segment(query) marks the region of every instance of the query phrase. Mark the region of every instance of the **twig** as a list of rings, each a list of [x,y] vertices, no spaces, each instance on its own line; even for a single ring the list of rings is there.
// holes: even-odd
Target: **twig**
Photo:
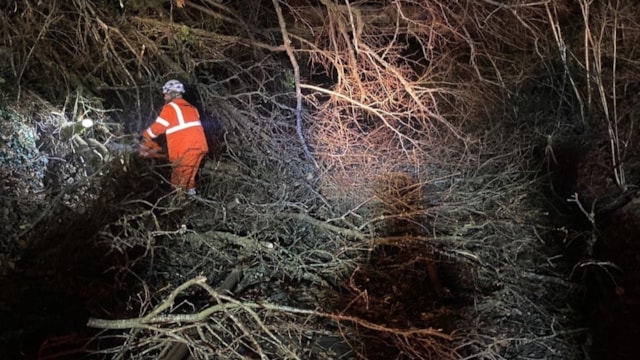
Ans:
[[[318,220],[306,214],[298,213],[286,213],[282,215],[288,216],[302,220],[310,223],[321,228],[328,230],[332,232],[340,234],[345,236],[363,240],[367,238],[366,234],[360,231],[356,230],[347,229],[337,226],[328,223],[323,221]]]
[[[588,212],[580,201],[579,198],[578,193],[574,193],[568,200],[567,198],[567,202],[572,203],[576,203],[579,208],[584,215],[586,216],[589,221],[594,227],[594,229],[596,225],[595,218],[595,214],[594,210],[595,206],[595,200],[592,204],[592,206],[591,211]]]
[[[272,0],[277,14],[284,45],[285,49],[293,68],[294,73],[296,100],[296,131],[303,148],[304,152],[308,159],[312,160],[317,168],[319,167],[307,146],[302,130],[302,98],[300,82],[300,70],[295,55],[291,46],[291,41],[289,37],[286,25],[286,22],[282,13],[282,10],[279,4],[279,0]]]

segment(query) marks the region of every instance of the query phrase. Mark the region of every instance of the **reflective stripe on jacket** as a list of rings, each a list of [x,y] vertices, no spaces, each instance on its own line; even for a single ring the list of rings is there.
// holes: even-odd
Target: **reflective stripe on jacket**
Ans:
[[[147,139],[154,139],[162,134],[166,134],[169,159],[171,162],[179,158],[188,151],[195,151],[208,152],[208,148],[206,138],[202,127],[197,109],[182,98],[178,98],[167,104],[163,107],[157,119],[143,132],[143,136]]]

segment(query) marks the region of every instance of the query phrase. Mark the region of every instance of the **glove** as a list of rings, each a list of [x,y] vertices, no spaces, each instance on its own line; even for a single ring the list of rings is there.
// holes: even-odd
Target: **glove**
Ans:
[[[145,158],[163,158],[166,156],[163,152],[162,148],[159,144],[152,140],[144,140],[140,145],[137,152],[140,157]]]

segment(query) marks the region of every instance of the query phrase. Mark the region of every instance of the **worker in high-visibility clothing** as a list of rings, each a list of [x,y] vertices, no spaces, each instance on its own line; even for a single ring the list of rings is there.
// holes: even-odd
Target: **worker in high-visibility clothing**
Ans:
[[[175,187],[183,190],[189,195],[196,195],[195,177],[202,161],[208,150],[207,140],[200,119],[198,110],[181,96],[185,91],[184,86],[179,80],[169,80],[162,88],[164,96],[165,104],[155,122],[142,132],[143,139],[138,152],[142,157],[155,157],[162,148],[153,140],[165,133],[168,152],[168,158],[172,165],[171,183]]]

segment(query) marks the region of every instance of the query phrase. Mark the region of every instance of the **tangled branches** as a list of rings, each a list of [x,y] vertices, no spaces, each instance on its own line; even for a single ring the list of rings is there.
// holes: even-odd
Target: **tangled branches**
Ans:
[[[231,5],[212,0],[186,1],[55,1],[43,4],[28,0],[2,11],[3,43],[12,45],[1,77],[14,81],[24,100],[23,83],[49,98],[78,106],[65,130],[45,129],[46,135],[67,137],[66,149],[83,161],[84,178],[102,171],[113,132],[76,129],[77,115],[103,107],[116,107],[112,121],[133,134],[157,111],[156,86],[168,77],[184,79],[204,115],[223,123],[225,157],[207,162],[201,172],[201,196],[187,200],[161,192],[161,175],[142,192],[103,196],[118,200],[115,213],[95,236],[120,254],[138,253],[123,266],[127,272],[142,263],[155,282],[142,280],[143,287],[167,285],[202,274],[215,283],[231,268],[242,268],[256,277],[241,298],[219,293],[199,277],[184,283],[162,300],[156,287],[137,299],[141,315],[127,320],[91,320],[90,326],[131,331],[112,335],[122,341],[119,348],[101,348],[115,354],[138,350],[137,356],[157,356],[168,341],[187,344],[194,356],[304,358],[313,346],[292,350],[326,326],[328,335],[358,338],[357,328],[373,331],[406,354],[428,357],[420,352],[451,356],[450,336],[430,328],[399,328],[340,311],[382,303],[402,293],[399,287],[373,300],[366,276],[358,279],[359,266],[375,251],[410,251],[415,257],[402,262],[426,268],[421,271],[396,264],[388,266],[434,286],[438,301],[446,300],[449,290],[438,284],[439,255],[475,265],[486,279],[509,269],[508,295],[528,290],[517,283],[520,245],[529,250],[538,241],[528,231],[522,240],[517,233],[529,219],[522,215],[523,201],[535,185],[531,162],[538,112],[525,119],[516,105],[514,92],[531,73],[544,66],[555,47],[564,46],[556,31],[569,2],[521,1],[384,1],[372,2],[304,1],[242,2]],[[323,302],[308,295],[347,288],[353,296],[343,308],[332,311],[303,306]],[[607,119],[613,143],[612,160],[617,167],[623,154],[614,110]],[[477,340],[484,335],[468,330],[470,353],[484,346],[498,353],[502,338]],[[162,171],[151,167],[128,178],[135,186]],[[433,242],[455,240],[455,251],[425,252]],[[526,296],[513,296],[542,316],[548,313]],[[313,289],[294,299],[287,297],[296,286]],[[497,125],[505,118],[526,136]],[[43,72],[60,87],[44,86]],[[593,37],[588,44],[597,54],[600,44]],[[615,174],[621,186],[624,181],[618,167]],[[570,57],[561,58],[568,70]],[[603,107],[608,95],[601,89]],[[545,324],[541,331],[556,331]]]
[[[312,347],[300,351],[292,350],[291,343],[298,343],[314,332],[312,325],[320,318],[341,322],[350,322],[362,327],[404,338],[418,337],[428,342],[438,338],[448,341],[451,337],[434,329],[394,329],[349,316],[325,313],[320,311],[296,308],[266,303],[253,303],[239,301],[232,297],[220,293],[208,285],[205,278],[200,277],[188,281],[178,287],[158,306],[141,318],[118,320],[89,319],[87,326],[104,329],[135,329],[144,330],[155,335],[145,335],[145,341],[132,343],[141,348],[137,351],[129,347],[125,351],[135,351],[148,356],[152,351],[156,351],[168,342],[179,342],[187,344],[195,358],[223,357],[228,359],[243,358],[250,353],[256,354],[261,359],[279,358],[286,359],[303,359],[319,349]],[[186,314],[162,314],[168,310],[176,310],[187,303],[175,304],[176,297],[191,286],[199,286],[217,304],[207,306],[196,313]],[[291,317],[301,316],[303,319],[296,320]],[[286,326],[292,323],[307,325]],[[339,357],[346,354],[334,354]],[[211,342],[212,335],[216,342]]]

